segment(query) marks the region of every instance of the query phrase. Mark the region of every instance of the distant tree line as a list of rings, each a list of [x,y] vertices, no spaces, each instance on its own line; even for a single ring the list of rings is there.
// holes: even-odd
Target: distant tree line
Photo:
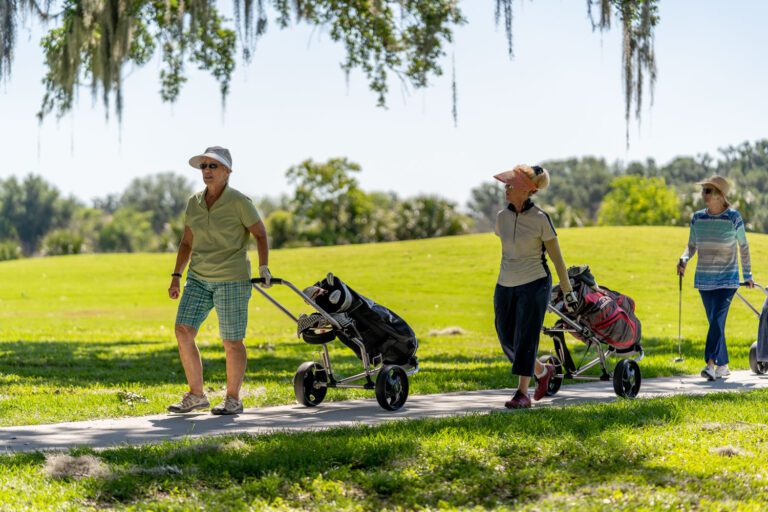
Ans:
[[[121,195],[112,195],[94,200],[92,206],[87,206],[74,197],[64,198],[56,188],[38,176],[30,175],[22,180],[13,177],[0,181],[0,260],[9,259],[37,254],[48,255],[76,254],[86,252],[125,252],[174,250],[183,229],[181,215],[193,188],[187,179],[169,172],[133,180]]]
[[[13,177],[0,181],[0,261],[35,255],[63,255],[90,252],[141,252],[174,251],[183,231],[183,218],[186,202],[197,187],[185,177],[168,172],[134,179],[123,193],[95,199],[89,207],[74,197],[66,198],[53,186],[38,176],[30,175],[21,180]],[[307,160],[286,171],[288,182],[294,187],[293,194],[274,198],[267,197],[256,200],[257,206],[268,227],[272,248],[374,242],[456,235],[468,232],[474,221],[460,211],[457,204],[432,194],[400,199],[394,192],[366,192],[361,189],[355,175],[361,171],[360,166],[341,157],[320,163]]]
[[[687,225],[693,212],[703,207],[696,183],[714,174],[719,174],[728,178],[733,186],[729,196],[733,206],[741,212],[749,231],[768,232],[768,139],[721,148],[716,158],[706,153],[695,157],[680,155],[661,167],[652,159],[625,164],[620,162],[608,163],[605,159],[589,157],[545,161],[541,164],[552,171],[551,187],[539,193],[537,200],[551,216],[556,225],[563,227],[598,225]],[[471,190],[467,207],[478,231],[487,231],[493,228],[496,212],[505,206],[501,186],[490,180]]]
[[[536,198],[560,228],[594,225],[686,225],[693,211],[702,207],[696,182],[716,173],[728,177],[734,186],[729,198],[742,214],[749,231],[768,232],[768,139],[720,149],[718,158],[707,155],[677,157],[661,167],[653,159],[625,164],[589,157],[541,162],[552,171],[552,184]],[[279,197],[258,197],[256,205],[265,221],[274,248],[376,242],[426,238],[492,230],[497,212],[505,206],[502,186],[490,179],[470,191],[470,198],[463,210],[454,202],[431,194],[402,198],[394,192],[362,191],[356,177],[361,171],[360,165],[341,157],[322,162],[307,160],[285,171],[293,192]],[[174,251],[183,230],[183,212],[188,199],[196,187],[188,178],[168,172],[134,179],[123,193],[95,199],[89,207],[74,197],[66,197],[39,176],[30,175],[21,180],[13,177],[0,181],[0,261],[34,255],[62,255],[89,252],[125,252]]]

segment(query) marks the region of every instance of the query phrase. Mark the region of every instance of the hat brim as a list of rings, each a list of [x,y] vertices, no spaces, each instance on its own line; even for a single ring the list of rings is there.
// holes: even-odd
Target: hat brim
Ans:
[[[723,192],[721,188],[715,183],[711,181],[705,180],[703,181],[697,182],[697,186],[702,186],[707,185],[713,187],[718,190],[719,193],[725,197],[727,195],[723,193]]]
[[[207,158],[215,160],[220,163],[231,171],[232,169],[231,164],[226,161],[219,155],[215,153],[206,153],[194,156],[189,159],[189,165],[196,169],[200,169],[200,165],[203,163],[203,159]]]
[[[731,204],[728,198],[726,193],[723,193],[722,189],[714,182],[707,180],[697,182],[697,185],[702,186],[707,185],[712,187],[716,189],[720,194],[723,198],[726,206],[730,206]]]
[[[509,170],[497,174],[493,176],[493,178],[505,184],[509,184],[510,181],[514,179],[515,175],[514,171],[513,170]]]

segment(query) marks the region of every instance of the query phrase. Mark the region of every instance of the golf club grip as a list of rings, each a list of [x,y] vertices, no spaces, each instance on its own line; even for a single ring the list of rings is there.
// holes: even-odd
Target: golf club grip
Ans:
[[[679,275],[679,290],[682,291],[683,275]]]
[[[271,278],[270,283],[270,284],[274,285],[275,284],[283,284],[283,279],[281,278]],[[264,278],[252,278],[251,281],[254,284],[262,284],[266,281],[265,280]]]

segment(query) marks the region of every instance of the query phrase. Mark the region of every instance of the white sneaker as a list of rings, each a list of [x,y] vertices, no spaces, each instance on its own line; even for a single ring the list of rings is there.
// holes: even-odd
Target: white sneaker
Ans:
[[[731,373],[727,365],[716,366],[715,373],[717,378],[727,378]]]
[[[243,406],[242,401],[236,399],[229,396],[227,396],[224,402],[214,407],[211,411],[212,414],[217,415],[228,415],[239,414],[243,412]]]
[[[200,396],[192,394],[191,392],[187,392],[180,402],[171,405],[167,407],[167,411],[174,413],[187,413],[199,409],[206,409],[210,407],[209,401],[206,395],[204,394]]]
[[[716,369],[712,366],[705,366],[703,370],[701,372],[701,376],[707,380],[710,381],[715,381],[717,378]]]

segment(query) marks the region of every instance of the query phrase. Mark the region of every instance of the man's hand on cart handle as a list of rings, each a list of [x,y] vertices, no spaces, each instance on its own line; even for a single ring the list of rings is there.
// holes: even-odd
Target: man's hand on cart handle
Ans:
[[[755,287],[755,283],[753,279],[748,279],[740,283],[741,286],[745,286],[748,288],[753,288]]]
[[[569,291],[564,294],[564,306],[567,312],[571,313],[575,311],[578,305],[578,299],[574,291]]]
[[[269,270],[267,265],[260,265],[258,271],[259,269],[259,275],[262,280],[263,278],[263,283],[261,284],[262,288],[267,288],[271,287],[272,276]]]

